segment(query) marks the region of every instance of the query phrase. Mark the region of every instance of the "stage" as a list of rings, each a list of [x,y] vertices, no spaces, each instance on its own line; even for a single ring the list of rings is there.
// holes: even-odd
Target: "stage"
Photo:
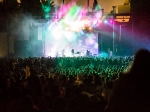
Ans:
[[[91,52],[88,54],[91,55],[98,55],[98,35],[97,33],[93,33],[75,32],[64,30],[60,30],[54,29],[52,30],[47,30],[45,37],[45,56],[57,57],[61,57],[65,56],[66,57],[83,56],[87,56],[87,51]],[[73,48],[74,52],[74,53],[71,52]]]

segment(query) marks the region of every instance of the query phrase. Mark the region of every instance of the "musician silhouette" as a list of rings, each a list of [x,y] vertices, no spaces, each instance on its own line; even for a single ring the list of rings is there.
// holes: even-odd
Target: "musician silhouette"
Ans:
[[[72,56],[74,56],[74,49],[71,50]]]

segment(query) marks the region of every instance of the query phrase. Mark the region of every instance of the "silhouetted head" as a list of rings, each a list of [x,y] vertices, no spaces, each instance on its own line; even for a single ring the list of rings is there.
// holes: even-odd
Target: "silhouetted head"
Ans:
[[[132,67],[131,68],[131,72],[135,72],[138,73],[136,72],[143,73],[150,73],[150,65],[149,67],[150,63],[150,52],[149,51],[145,49],[142,49],[138,51],[135,55],[134,61]]]

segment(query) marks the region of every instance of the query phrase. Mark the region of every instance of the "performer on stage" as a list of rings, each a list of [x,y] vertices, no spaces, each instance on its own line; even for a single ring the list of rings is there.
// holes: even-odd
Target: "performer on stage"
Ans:
[[[64,48],[61,53],[62,53],[62,57],[65,57],[65,53],[64,55],[65,51]]]
[[[59,55],[58,50],[56,53],[56,57],[60,56]]]
[[[72,49],[71,51],[73,58],[74,56],[74,49]]]
[[[86,56],[90,56],[90,51],[88,49],[86,52]]]

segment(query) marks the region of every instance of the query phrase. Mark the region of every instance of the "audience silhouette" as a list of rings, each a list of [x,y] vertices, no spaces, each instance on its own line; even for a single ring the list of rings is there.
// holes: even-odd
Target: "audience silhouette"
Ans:
[[[116,83],[113,90],[112,94],[110,97],[108,106],[106,110],[109,112],[150,112],[150,53],[149,51],[145,49],[140,49],[135,55],[134,60],[131,65],[130,69],[124,74],[122,75]]]
[[[150,52],[145,49],[141,49],[134,56],[124,57],[70,57],[54,57],[56,58],[48,57],[44,57],[40,58],[36,57],[22,58],[1,58],[0,61],[0,111],[3,112],[150,112]]]

